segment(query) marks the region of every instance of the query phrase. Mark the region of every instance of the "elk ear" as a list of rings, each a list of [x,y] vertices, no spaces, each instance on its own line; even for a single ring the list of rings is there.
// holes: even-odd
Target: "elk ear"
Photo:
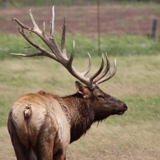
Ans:
[[[87,88],[82,85],[82,84],[77,81],[75,82],[76,86],[77,92],[83,95],[83,98],[86,98],[84,99],[89,98],[90,94],[89,90],[87,90]]]
[[[76,86],[77,92],[83,95],[84,94],[84,90],[85,90],[83,85],[77,81],[75,82]]]

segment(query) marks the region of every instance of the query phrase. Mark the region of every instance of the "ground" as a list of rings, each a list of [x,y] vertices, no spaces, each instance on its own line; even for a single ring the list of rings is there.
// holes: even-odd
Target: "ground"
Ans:
[[[153,5],[149,6],[141,5],[142,6],[134,5],[129,5],[107,4],[100,7],[100,30],[102,35],[107,34],[107,35],[120,34],[150,34],[152,29],[152,24],[154,19],[157,19],[157,21],[160,21],[160,5]],[[74,34],[75,32],[87,34],[97,33],[97,6],[92,6],[89,5],[85,6],[70,6],[66,7],[60,6],[56,6],[56,31],[60,31],[63,23],[63,19],[65,16],[67,27],[67,32]],[[49,28],[49,23],[51,16],[51,6],[48,7],[35,7],[17,8],[19,9],[12,8],[0,9],[0,32],[11,33],[18,33],[17,28],[12,20],[15,17],[19,19],[23,22],[31,26],[31,25],[28,13],[29,8],[31,8],[37,22],[41,27],[44,20]]]

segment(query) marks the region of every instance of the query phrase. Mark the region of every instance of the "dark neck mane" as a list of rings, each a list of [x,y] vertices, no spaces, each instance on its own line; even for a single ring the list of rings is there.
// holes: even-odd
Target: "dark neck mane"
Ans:
[[[87,104],[87,100],[83,99],[83,97],[79,94],[78,93],[71,96],[68,96],[63,98],[64,102],[65,102],[69,109],[71,121],[70,123],[71,125],[71,129],[70,134],[71,136],[70,143],[78,139],[84,134],[86,133],[86,132],[91,126],[94,121],[94,113],[91,107]]]

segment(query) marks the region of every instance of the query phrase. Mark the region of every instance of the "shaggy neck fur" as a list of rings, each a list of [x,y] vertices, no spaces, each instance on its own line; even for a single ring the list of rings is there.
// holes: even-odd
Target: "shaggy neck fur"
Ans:
[[[70,143],[78,139],[84,134],[86,133],[86,132],[91,126],[94,121],[95,116],[93,111],[91,107],[89,105],[86,99],[83,98],[81,94],[78,93],[71,96],[68,96],[63,98],[65,104],[68,106],[70,114],[71,122],[70,121],[71,127],[70,135],[71,135]]]

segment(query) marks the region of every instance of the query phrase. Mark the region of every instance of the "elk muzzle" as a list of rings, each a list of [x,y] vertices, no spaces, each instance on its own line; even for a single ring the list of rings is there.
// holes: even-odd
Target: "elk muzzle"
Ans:
[[[114,100],[116,100],[115,105],[113,108],[114,112],[114,114],[122,115],[128,108],[126,104],[123,102],[117,99]]]
[[[122,115],[128,108],[126,104],[123,104],[122,106],[122,110],[118,111],[117,115],[118,113],[118,115]]]

